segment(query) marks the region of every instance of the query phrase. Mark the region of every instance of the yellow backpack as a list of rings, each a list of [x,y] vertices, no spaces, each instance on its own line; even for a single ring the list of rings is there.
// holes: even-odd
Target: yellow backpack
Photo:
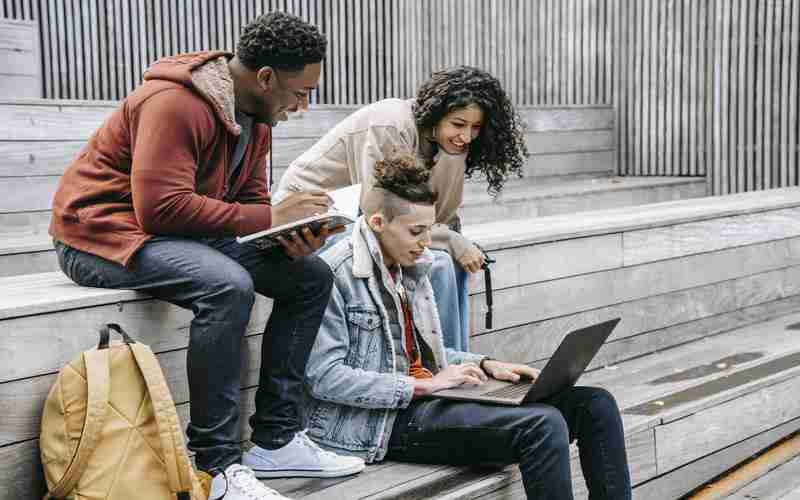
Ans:
[[[149,347],[134,341],[115,323],[101,328],[98,348],[83,352],[61,370],[47,398],[43,413],[40,443],[41,457],[48,489],[45,499],[92,500],[98,499],[125,500],[207,500],[210,476],[193,469],[185,447],[180,423],[160,366]],[[120,333],[124,342],[109,344],[110,329]]]

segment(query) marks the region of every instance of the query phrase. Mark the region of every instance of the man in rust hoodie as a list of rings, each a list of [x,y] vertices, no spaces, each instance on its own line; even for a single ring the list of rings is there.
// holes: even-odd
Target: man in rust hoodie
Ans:
[[[285,13],[273,13],[259,17],[244,28],[235,55],[223,52],[207,52],[168,57],[157,62],[145,73],[144,81],[99,128],[63,176],[53,203],[51,229],[62,270],[79,285],[139,290],[192,311],[187,366],[192,411],[187,433],[199,469],[213,474],[212,498],[283,498],[253,477],[305,476],[332,477],[360,472],[364,465],[362,460],[321,451],[301,430],[302,383],[305,366],[330,295],[332,279],[328,265],[310,254],[322,245],[327,233],[298,235],[283,242],[283,248],[266,252],[236,242],[234,236],[249,234],[326,210],[331,200],[323,193],[297,193],[271,207],[266,180],[266,162],[272,127],[288,113],[307,103],[309,93],[317,84],[327,43],[316,27]],[[255,412],[251,419],[253,448],[242,455],[239,430],[242,342],[256,292],[275,299],[262,344],[262,360]]]

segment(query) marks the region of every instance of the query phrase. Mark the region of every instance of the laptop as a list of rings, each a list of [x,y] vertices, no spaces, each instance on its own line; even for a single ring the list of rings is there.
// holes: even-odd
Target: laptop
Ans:
[[[539,401],[574,385],[621,319],[618,318],[569,332],[534,381],[524,380],[514,383],[490,379],[480,386],[466,385],[433,393],[432,397],[518,406],[527,403]]]

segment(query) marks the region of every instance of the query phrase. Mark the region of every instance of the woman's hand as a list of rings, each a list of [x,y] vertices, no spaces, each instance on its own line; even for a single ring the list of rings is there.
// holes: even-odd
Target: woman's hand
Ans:
[[[466,384],[480,385],[488,380],[487,375],[477,366],[470,363],[456,365],[450,365],[438,373],[433,378],[427,379],[414,379],[414,397],[425,396],[441,390],[453,388]]]
[[[457,260],[461,267],[466,271],[472,273],[478,272],[484,266],[484,257],[483,253],[476,245],[472,244],[468,250],[460,257]]]
[[[534,368],[523,364],[508,363],[495,360],[485,360],[482,365],[483,369],[487,375],[496,379],[515,383],[520,381],[522,377],[534,380],[538,377],[540,370]]]

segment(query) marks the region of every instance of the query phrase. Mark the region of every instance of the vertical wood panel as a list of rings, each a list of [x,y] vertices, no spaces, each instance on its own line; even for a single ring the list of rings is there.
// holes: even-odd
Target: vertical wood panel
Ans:
[[[789,72],[790,78],[788,95],[789,99],[789,137],[787,146],[789,158],[788,163],[788,185],[796,185],[800,176],[800,122],[800,100],[797,95],[800,90],[800,56],[800,0],[792,0],[789,42],[790,58]]]

